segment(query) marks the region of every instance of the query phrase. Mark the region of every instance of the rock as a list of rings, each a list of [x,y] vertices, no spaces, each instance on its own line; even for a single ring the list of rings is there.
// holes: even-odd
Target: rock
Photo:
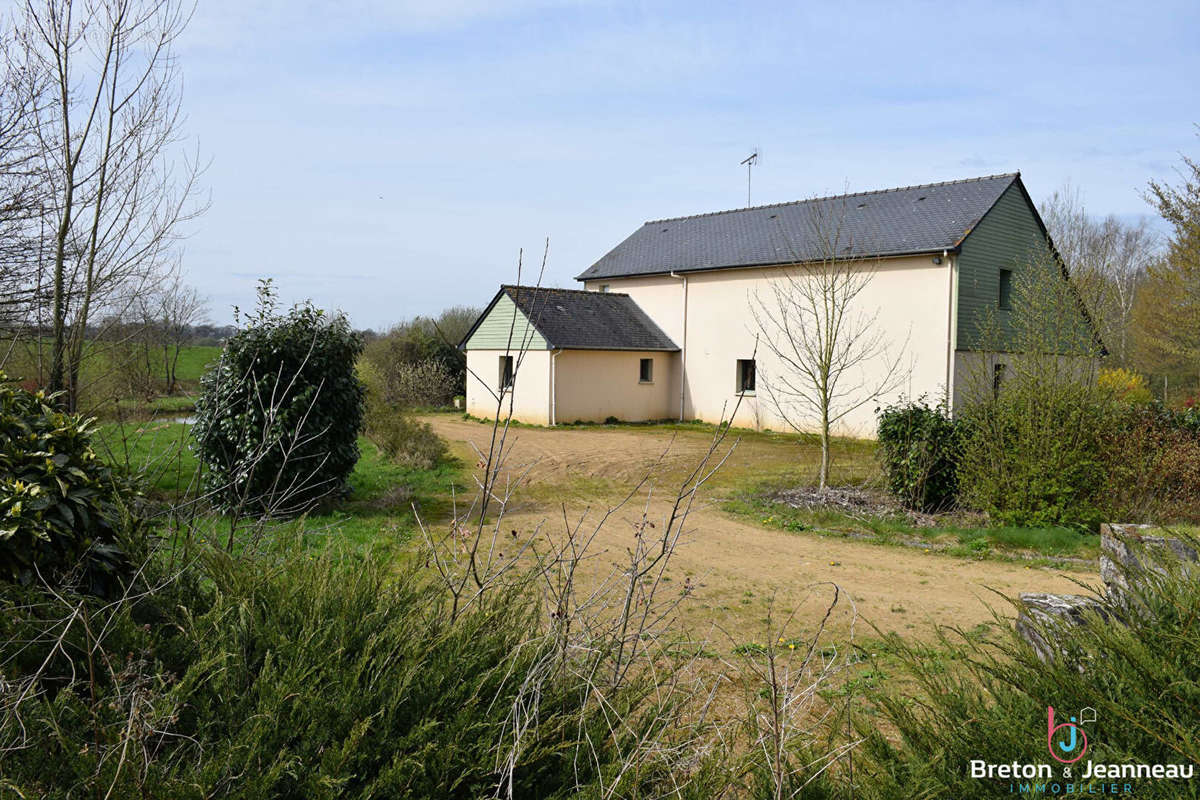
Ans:
[[[1146,533],[1154,528],[1148,525],[1104,524],[1101,528],[1101,542],[1100,573],[1111,597],[1116,600],[1122,600],[1130,588],[1129,581],[1148,571],[1160,575],[1166,574],[1164,568],[1155,562],[1175,558],[1187,564],[1195,564],[1198,560],[1197,550],[1189,544],[1177,538]]]
[[[1019,597],[1023,608],[1016,621],[1016,629],[1019,635],[1028,642],[1040,659],[1047,662],[1052,661],[1063,653],[1056,645],[1046,640],[1045,634],[1060,627],[1086,624],[1086,614],[1090,612],[1107,617],[1101,603],[1094,598],[1078,595],[1039,593],[1021,593]]]

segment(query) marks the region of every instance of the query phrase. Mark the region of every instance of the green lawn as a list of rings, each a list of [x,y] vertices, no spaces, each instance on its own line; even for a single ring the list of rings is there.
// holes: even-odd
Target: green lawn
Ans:
[[[1029,558],[1053,562],[1064,560],[1093,562],[1099,557],[1099,537],[1064,527],[1023,528],[981,526],[967,518],[950,514],[934,526],[916,526],[901,515],[853,514],[834,509],[800,509],[770,500],[760,486],[744,488],[725,501],[722,506],[725,511],[758,524],[787,531],[858,538],[882,544],[928,548],[959,557],[1012,559]]]
[[[176,368],[176,376],[179,381],[186,383],[197,383],[210,363],[215,361],[220,354],[221,350],[220,346],[196,346],[190,345],[182,348]]]
[[[336,534],[338,542],[367,546],[403,542],[416,531],[414,505],[424,520],[441,521],[448,513],[451,491],[462,491],[462,468],[456,461],[445,462],[432,470],[413,469],[390,462],[367,438],[359,437],[360,458],[348,482],[350,493],[332,508],[278,525],[280,531],[302,531],[316,540]],[[102,423],[95,441],[98,451],[113,463],[141,473],[153,495],[169,502],[197,494],[198,461],[190,449],[190,424],[153,422],[136,424]],[[200,522],[215,537],[228,529],[228,519],[214,512]]]

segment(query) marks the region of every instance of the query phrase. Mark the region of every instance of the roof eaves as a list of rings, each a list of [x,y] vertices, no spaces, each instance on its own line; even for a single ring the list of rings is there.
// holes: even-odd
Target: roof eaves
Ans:
[[[611,273],[595,276],[587,276],[586,271],[574,279],[578,281],[590,281],[614,278],[655,277],[664,275],[701,273],[722,270],[757,269],[819,263],[825,259],[809,261],[796,261],[792,260],[761,262],[732,265],[716,265],[705,267],[681,268],[667,269],[651,272],[619,273]],[[961,238],[958,243],[947,247],[930,247],[863,254],[837,258],[835,261],[847,261],[892,258],[941,253],[945,250],[951,252],[957,252],[961,244]]]

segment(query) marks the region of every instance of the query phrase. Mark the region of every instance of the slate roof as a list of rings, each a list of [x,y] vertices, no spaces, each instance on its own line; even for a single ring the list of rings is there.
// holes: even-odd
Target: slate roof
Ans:
[[[1018,172],[984,177],[845,195],[660,220],[649,221],[576,278],[582,280],[824,260],[831,240],[836,240],[839,257],[877,257],[936,252],[955,249],[1010,185],[1020,180]]]
[[[678,347],[627,294],[528,286],[502,285],[500,291],[462,341],[467,342],[478,325],[489,313],[501,295],[506,294],[525,315],[553,349],[638,350],[643,351],[679,351]]]

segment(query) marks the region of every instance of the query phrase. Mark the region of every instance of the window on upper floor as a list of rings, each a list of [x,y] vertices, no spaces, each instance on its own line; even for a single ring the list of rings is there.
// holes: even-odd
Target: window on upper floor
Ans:
[[[1013,274],[1012,270],[1005,270],[1001,269],[999,273],[998,296],[998,308],[1003,309],[1011,309],[1012,281]]]

